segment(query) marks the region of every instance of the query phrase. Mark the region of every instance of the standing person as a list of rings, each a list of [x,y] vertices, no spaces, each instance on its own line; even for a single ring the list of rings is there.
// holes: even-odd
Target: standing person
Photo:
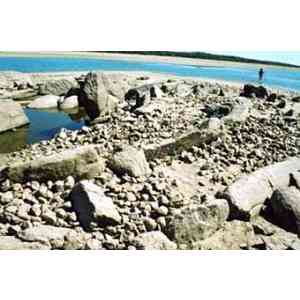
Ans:
[[[259,81],[262,81],[264,76],[264,71],[262,67],[259,71]]]

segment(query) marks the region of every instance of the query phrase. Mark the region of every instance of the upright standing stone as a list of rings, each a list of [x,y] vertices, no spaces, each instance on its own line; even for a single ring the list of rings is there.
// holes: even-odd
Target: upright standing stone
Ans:
[[[115,109],[119,101],[124,98],[125,93],[126,89],[127,91],[128,85],[125,77],[119,74],[115,74],[97,73],[92,72],[87,75],[83,84],[82,93],[79,101],[85,108],[90,118],[94,120],[99,117],[110,115]]]

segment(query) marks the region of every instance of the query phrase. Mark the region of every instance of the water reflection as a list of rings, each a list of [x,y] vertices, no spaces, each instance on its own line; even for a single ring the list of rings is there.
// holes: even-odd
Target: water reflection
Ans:
[[[25,127],[19,128],[14,131],[11,131],[0,134],[0,153],[6,153],[16,151],[26,147],[26,145],[38,142],[42,140],[49,140],[63,128],[74,130],[80,129],[85,123],[86,114],[84,109],[74,109],[66,111],[60,111],[56,109],[46,110],[36,110],[25,108],[24,110],[30,121],[30,125]]]
[[[20,128],[15,131],[8,131],[0,134],[0,153],[6,153],[15,151],[20,150],[26,147],[27,141],[27,135],[29,126],[25,126],[25,127]]]

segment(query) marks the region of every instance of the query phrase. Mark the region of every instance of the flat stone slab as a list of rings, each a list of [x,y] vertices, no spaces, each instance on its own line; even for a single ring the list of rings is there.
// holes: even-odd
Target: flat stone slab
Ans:
[[[136,237],[135,242],[137,249],[142,250],[174,250],[178,249],[175,243],[170,241],[162,232],[158,231],[151,231],[153,232],[149,232],[143,233],[141,234]]]
[[[71,232],[71,229],[46,225],[42,225],[38,226],[32,227],[26,229],[22,232],[20,233],[19,237],[23,240],[29,242],[35,242],[46,243],[46,244],[52,241],[59,240],[63,241],[66,235]]]
[[[13,236],[0,236],[0,250],[47,250],[51,249],[47,246],[37,242],[25,242]]]
[[[48,94],[49,95],[42,96],[37,98],[28,105],[29,108],[34,109],[46,109],[57,108],[58,106],[58,102],[60,98],[59,96]]]
[[[20,104],[17,103],[12,100],[1,100],[0,103],[0,133],[29,124],[29,120],[23,110]]]
[[[255,207],[260,206],[266,201],[266,199],[271,197],[274,190],[276,189],[289,187],[290,181],[290,174],[299,170],[300,170],[300,158],[293,158],[261,169],[249,175],[243,176],[241,177],[227,189],[224,195],[229,202],[231,208],[231,212],[235,217],[239,217],[249,219],[251,215],[251,212]]]
[[[209,143],[217,139],[220,135],[222,131],[221,130],[207,129],[199,130],[195,129],[197,130],[192,130],[184,134],[175,139],[171,138],[172,139],[167,139],[163,142],[159,144],[152,144],[144,146],[145,155],[148,161],[152,160],[156,158],[161,158],[168,155],[174,155],[175,153],[179,153],[184,150],[190,149],[193,146],[197,146],[202,145],[206,143]]]
[[[99,155],[97,147],[94,145],[90,145],[86,146],[82,146],[78,148],[63,151],[63,152],[40,158],[26,162],[18,162],[10,165],[1,172],[0,177],[8,178],[15,182],[23,182],[35,180],[40,181],[57,180],[64,179],[68,176],[72,176],[77,179],[89,179],[101,174],[105,166],[104,160]]]
[[[71,192],[70,197],[74,211],[76,212],[78,219],[81,224],[85,229],[89,229],[92,222],[97,222],[100,226],[113,225],[117,225],[121,223],[121,218],[115,205],[114,204],[112,199],[106,196],[103,189],[97,185],[89,181],[85,180],[80,182],[75,185]]]

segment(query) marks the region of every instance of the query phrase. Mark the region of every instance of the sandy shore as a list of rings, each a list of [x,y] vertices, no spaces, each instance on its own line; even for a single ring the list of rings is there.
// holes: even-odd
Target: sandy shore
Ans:
[[[202,67],[206,66],[211,67],[237,67],[258,68],[262,67],[267,68],[285,68],[291,70],[299,70],[299,68],[287,67],[273,66],[261,64],[257,64],[241,63],[224,61],[210,60],[188,58],[176,57],[164,56],[144,55],[130,54],[108,53],[77,52],[0,52],[0,56],[15,56],[24,57],[28,56],[51,57],[84,57],[104,59],[113,60],[124,60],[146,62],[151,62],[168,63],[184,65],[190,65]]]

